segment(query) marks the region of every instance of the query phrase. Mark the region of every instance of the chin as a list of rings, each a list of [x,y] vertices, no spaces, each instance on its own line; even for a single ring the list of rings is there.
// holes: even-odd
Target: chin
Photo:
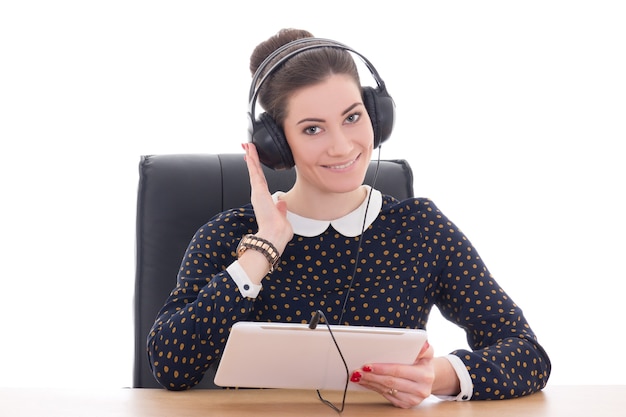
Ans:
[[[354,173],[346,175],[345,173],[341,175],[332,176],[327,182],[327,187],[329,191],[336,193],[346,193],[354,191],[359,188],[363,185],[365,176],[365,172],[359,173],[361,174]]]

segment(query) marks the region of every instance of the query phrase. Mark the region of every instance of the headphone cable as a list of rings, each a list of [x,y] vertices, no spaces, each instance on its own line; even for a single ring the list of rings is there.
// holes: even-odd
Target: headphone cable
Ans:
[[[361,248],[362,247],[363,235],[365,231],[367,219],[367,215],[370,203],[372,193],[374,190],[379,171],[381,156],[381,152],[380,152],[382,145],[378,145],[378,154],[376,167],[370,190],[368,195],[362,226],[361,233],[358,239],[358,244],[355,259],[354,269],[352,274],[344,301],[342,307],[341,314],[338,321],[338,326],[342,323],[350,293],[352,289],[357,271]]]

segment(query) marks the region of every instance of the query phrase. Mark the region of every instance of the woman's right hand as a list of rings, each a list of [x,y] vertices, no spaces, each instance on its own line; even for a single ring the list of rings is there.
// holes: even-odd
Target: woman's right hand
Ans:
[[[287,205],[285,201],[280,201],[274,202],[271,194],[254,144],[245,142],[242,146],[246,153],[245,158],[249,174],[251,189],[251,201],[255,214],[259,230],[256,235],[273,243],[281,255],[289,241],[293,238],[293,229],[286,216],[287,212]]]

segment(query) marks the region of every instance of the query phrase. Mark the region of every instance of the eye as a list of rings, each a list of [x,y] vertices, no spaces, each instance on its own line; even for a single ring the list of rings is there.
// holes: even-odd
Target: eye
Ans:
[[[307,135],[315,135],[321,132],[321,128],[318,126],[308,126],[304,128],[303,133]]]
[[[351,114],[345,119],[346,123],[350,124],[354,124],[355,123],[359,120],[361,116],[361,112],[356,112],[352,114]]]

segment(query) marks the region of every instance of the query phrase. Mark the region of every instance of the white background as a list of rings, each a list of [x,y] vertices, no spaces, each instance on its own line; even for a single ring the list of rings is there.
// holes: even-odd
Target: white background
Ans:
[[[373,61],[396,101],[398,116],[393,138],[382,147],[382,159],[407,158],[414,169],[416,195],[430,197],[471,239],[501,285],[520,304],[553,361],[552,384],[624,383],[623,345],[625,232],[624,151],[626,104],[626,8],[621,1],[439,1],[435,2],[327,1],[36,1],[20,0],[0,3],[0,113],[2,214],[0,218],[1,267],[0,386],[127,386],[131,385],[135,210],[139,157],[143,154],[174,153],[239,152],[247,129],[248,57],[254,46],[283,27],[299,27],[352,46]],[[431,342],[439,353],[466,346],[463,333],[434,314],[429,327]]]

